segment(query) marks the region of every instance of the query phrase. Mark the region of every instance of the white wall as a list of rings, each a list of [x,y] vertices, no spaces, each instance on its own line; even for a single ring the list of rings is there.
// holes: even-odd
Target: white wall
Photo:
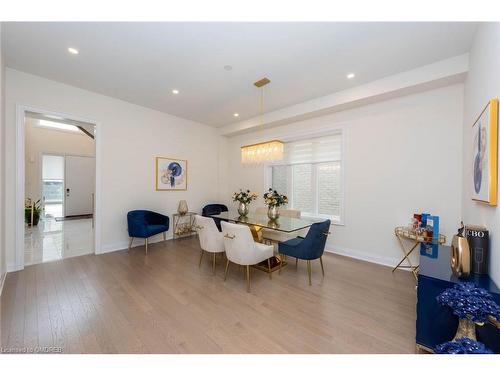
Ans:
[[[4,186],[5,180],[4,171],[5,155],[4,157],[5,147],[5,113],[4,109],[5,95],[5,70],[2,46],[2,24],[0,21],[0,289],[1,287],[6,269],[5,250],[5,237],[4,224],[5,220],[4,199]]]
[[[490,274],[496,284],[500,286],[500,209],[471,201],[472,157],[472,124],[490,99],[500,97],[500,23],[484,23],[479,26],[470,54],[470,69],[465,82],[464,101],[464,121],[463,132],[464,136],[463,191],[463,214],[465,223],[485,225],[490,230]]]
[[[26,140],[25,145],[25,196],[34,199],[35,201],[41,197],[41,173],[42,153],[49,153],[65,155],[90,156],[95,156],[95,143],[93,139],[82,133],[73,133],[49,129],[37,126],[39,120],[27,118],[25,134]]]
[[[6,215],[14,217],[15,175],[15,152],[16,104],[25,105],[75,116],[98,123],[97,137],[101,137],[102,177],[102,252],[127,247],[126,218],[127,211],[141,208],[150,209],[170,215],[175,212],[180,199],[186,199],[191,210],[200,210],[203,204],[218,200],[218,151],[219,137],[214,128],[77,88],[14,70],[6,69],[6,176],[8,182],[6,186]],[[188,190],[176,192],[155,192],[154,157],[160,155],[189,160],[188,179]],[[12,271],[15,259],[15,239],[14,220],[6,222],[7,264]]]
[[[450,239],[461,218],[463,84],[450,86],[295,123],[231,138],[227,142],[227,166],[221,186],[229,188],[220,194],[229,202],[230,193],[240,188],[248,188],[262,194],[264,187],[264,166],[241,166],[240,161],[240,145],[267,139],[285,139],[293,135],[319,133],[341,127],[345,133],[345,226],[334,226],[327,246],[337,252],[392,266],[402,256],[393,232],[395,226],[408,224],[414,212],[430,212],[440,216],[442,230]],[[263,205],[261,198],[254,206]]]

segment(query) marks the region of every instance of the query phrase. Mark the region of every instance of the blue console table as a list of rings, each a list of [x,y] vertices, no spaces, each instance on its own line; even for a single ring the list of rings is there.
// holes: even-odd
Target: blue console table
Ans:
[[[456,332],[458,324],[458,318],[452,314],[450,309],[437,304],[436,298],[441,292],[462,280],[452,274],[450,266],[450,247],[435,245],[433,251],[420,252],[420,268],[418,276],[417,299],[416,342],[418,348],[430,351],[437,345],[452,340]],[[483,326],[476,326],[477,339],[484,344],[495,353],[500,353],[500,330],[488,323]],[[493,281],[486,275],[471,274],[470,278],[463,280],[476,283],[479,287],[486,289],[493,297],[496,302],[500,305],[500,291]]]

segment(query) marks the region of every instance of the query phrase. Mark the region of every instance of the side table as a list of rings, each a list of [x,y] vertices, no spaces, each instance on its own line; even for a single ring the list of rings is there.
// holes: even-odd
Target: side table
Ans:
[[[405,227],[396,227],[394,231],[399,243],[404,256],[398,264],[393,268],[392,273],[399,268],[409,268],[411,271],[416,281],[418,280],[418,275],[419,265],[413,265],[409,257],[416,248],[422,243],[426,243],[442,245],[446,243],[446,238],[443,234],[439,234],[437,239],[423,235],[424,234],[419,234]],[[408,248],[404,245],[403,239],[409,240],[411,244]],[[407,264],[402,264],[406,261]]]
[[[183,215],[176,213],[172,215],[173,221],[173,239],[178,239],[184,237],[190,236],[196,234],[195,221],[195,216],[198,213],[192,212],[188,212]]]

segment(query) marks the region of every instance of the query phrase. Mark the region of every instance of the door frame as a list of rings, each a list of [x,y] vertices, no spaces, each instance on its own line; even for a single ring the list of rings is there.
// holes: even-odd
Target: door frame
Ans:
[[[65,113],[20,104],[16,104],[16,199],[15,203],[16,207],[15,219],[16,223],[15,244],[15,271],[24,269],[24,247],[25,225],[24,220],[25,178],[25,145],[26,135],[25,126],[26,112],[33,112],[51,116],[61,117],[66,119],[93,124],[95,127],[95,160],[96,164],[95,177],[95,204],[94,218],[95,222],[94,233],[94,253],[97,254],[101,253],[102,245],[101,239],[102,233],[101,210],[102,188],[101,184],[102,178],[102,154],[101,125],[99,122]]]

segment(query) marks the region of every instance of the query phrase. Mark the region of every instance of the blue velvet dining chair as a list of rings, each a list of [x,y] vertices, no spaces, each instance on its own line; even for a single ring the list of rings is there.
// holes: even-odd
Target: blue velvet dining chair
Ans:
[[[202,212],[202,216],[208,217],[211,215],[217,215],[221,213],[222,212],[226,212],[228,211],[228,207],[226,205],[222,204],[208,204],[203,207]],[[220,233],[222,231],[221,224],[221,219],[215,218],[213,218],[214,221]]]
[[[145,238],[145,250],[147,255],[148,247],[148,238],[159,233],[163,233],[164,240],[166,240],[166,233],[169,229],[169,217],[152,211],[144,210],[134,210],[127,213],[128,231],[130,239],[129,246],[129,251],[130,249],[134,238]]]
[[[319,258],[322,270],[322,274],[324,277],[324,270],[322,258],[331,223],[330,219],[326,221],[312,224],[305,238],[301,237],[298,237],[279,243],[278,248],[278,253],[296,258],[296,262],[300,259],[307,261],[307,266],[309,281],[309,285],[311,285],[311,261]]]

